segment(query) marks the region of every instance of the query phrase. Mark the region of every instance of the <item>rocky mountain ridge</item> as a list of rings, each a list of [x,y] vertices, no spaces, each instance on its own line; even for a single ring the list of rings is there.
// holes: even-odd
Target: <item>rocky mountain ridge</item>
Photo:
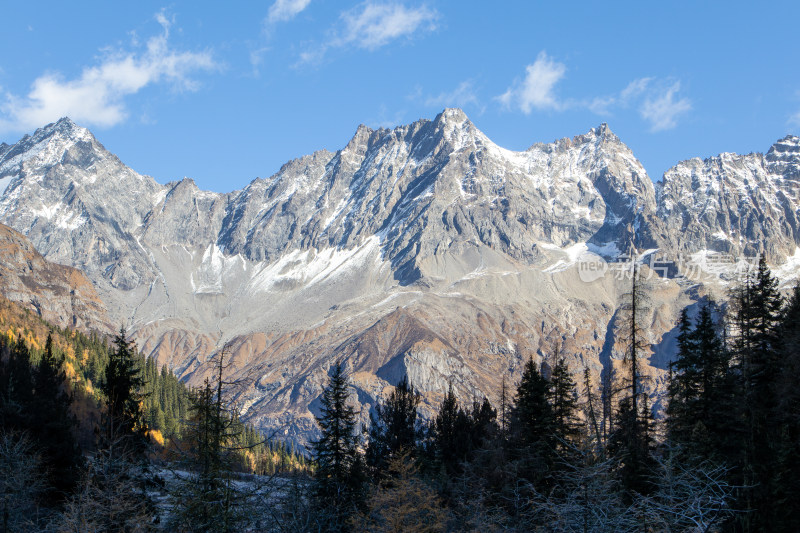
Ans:
[[[658,188],[658,216],[665,221],[667,226],[680,229],[673,235],[666,235],[665,240],[672,249],[689,253],[706,250],[739,255],[755,256],[763,252],[776,263],[792,255],[800,239],[800,225],[798,221],[800,206],[800,137],[787,136],[772,146],[766,154],[741,155],[726,153],[705,160],[693,159],[682,162],[668,170]]]
[[[207,354],[227,344],[239,374],[253,383],[242,399],[247,416],[265,426],[278,427],[302,440],[312,431],[311,413],[331,362],[346,358],[353,374],[360,404],[368,406],[405,372],[424,392],[430,409],[451,381],[463,397],[498,394],[501,375],[512,377],[526,356],[546,357],[557,347],[570,355],[574,368],[588,366],[595,375],[616,361],[615,318],[625,283],[621,266],[632,253],[664,256],[674,267],[653,278],[656,301],[650,320],[655,389],[671,348],[669,337],[678,308],[714,290],[714,284],[700,284],[677,258],[754,255],[763,251],[788,278],[797,276],[800,139],[787,136],[765,154],[735,155],[678,163],[655,186],[629,148],[604,124],[576,137],[513,152],[495,145],[458,109],[447,109],[437,117],[388,130],[360,126],[351,141],[338,152],[321,151],[286,163],[275,175],[226,194],[201,191],[190,179],[162,185],[127,168],[86,130],[64,118],[0,150],[0,219],[26,235],[47,259],[81,268],[94,281],[114,320],[128,324],[143,348],[190,380],[202,379]],[[598,277],[581,270],[587,259],[603,266]]]

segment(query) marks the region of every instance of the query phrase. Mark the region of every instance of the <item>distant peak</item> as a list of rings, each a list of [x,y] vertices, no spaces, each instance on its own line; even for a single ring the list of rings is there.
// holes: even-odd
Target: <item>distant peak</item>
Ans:
[[[361,123],[357,128],[353,136],[344,149],[344,151],[347,151],[360,153],[365,151],[371,138],[376,131],[371,128]]]
[[[770,160],[787,159],[796,159],[800,161],[800,137],[788,135],[782,139],[781,139],[771,146],[767,154],[767,158]]]
[[[766,155],[768,166],[771,172],[795,179],[800,178],[800,137],[788,135],[772,145]]]
[[[796,151],[800,149],[800,137],[792,135],[788,135],[783,138],[777,141],[770,149],[770,151],[776,150],[777,151]]]
[[[471,125],[472,123],[464,112],[464,111],[459,108],[445,108],[441,113],[436,116],[433,122],[436,126],[447,130],[451,130],[455,128],[459,128],[466,124]]]
[[[486,140],[485,136],[480,132],[468,118],[464,111],[458,108],[446,108],[434,119],[433,124],[435,128],[441,132],[443,140],[445,139],[458,149],[466,145],[472,144],[478,139]]]
[[[458,108],[445,108],[436,119],[450,122],[451,121],[458,122],[460,123],[469,120],[467,116],[462,109]]]
[[[38,129],[31,135],[25,134],[15,145],[0,147],[0,173],[12,168],[17,168],[26,161],[36,157],[37,164],[44,165],[54,164],[61,159],[66,151],[77,144],[86,143],[93,146],[98,144],[89,130],[77,125],[69,117],[65,117]]]
[[[66,127],[70,128],[78,126],[68,117],[66,116],[61,118],[55,123],[55,125],[61,127]]]
[[[623,144],[610,128],[607,123],[602,123],[598,126],[590,129],[587,133],[575,136],[572,139],[566,138],[556,142],[559,143],[567,143],[568,145],[577,144],[592,143],[599,146],[607,142],[614,144]]]
[[[54,123],[49,124],[41,129],[47,132],[62,132],[62,133],[85,129],[79,126],[68,117],[63,117]]]
[[[619,140],[607,123],[603,122],[598,126],[590,130],[590,134],[592,134],[600,138],[611,140]]]
[[[92,136],[89,130],[78,125],[68,117],[62,117],[57,121],[37,130],[33,135],[34,142],[38,142],[47,137],[58,135],[75,139],[85,139]]]

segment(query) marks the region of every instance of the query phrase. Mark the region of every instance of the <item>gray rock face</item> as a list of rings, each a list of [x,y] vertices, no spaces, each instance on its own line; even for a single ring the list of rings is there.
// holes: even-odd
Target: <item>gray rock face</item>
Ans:
[[[790,265],[798,242],[800,139],[787,136],[766,153],[686,161],[669,170],[656,188],[633,153],[604,125],[576,137],[513,152],[495,145],[458,109],[448,109],[435,118],[388,130],[359,127],[349,144],[335,153],[321,151],[286,163],[276,175],[227,194],[203,192],[189,179],[163,185],[126,167],[88,132],[65,118],[0,149],[0,220],[25,234],[48,260],[79,267],[94,281],[114,320],[127,323],[142,348],[189,380],[202,380],[208,353],[227,345],[238,375],[252,384],[241,396],[247,418],[302,441],[314,431],[312,414],[331,363],[345,359],[352,373],[359,403],[368,408],[404,373],[423,391],[429,413],[451,382],[465,401],[484,394],[496,400],[504,374],[513,383],[526,357],[546,358],[557,348],[569,356],[576,371],[586,366],[595,374],[618,361],[614,319],[627,282],[617,258],[636,251],[658,249],[667,257],[712,250],[748,254],[766,251],[773,263]],[[705,289],[675,270],[653,284],[651,373],[656,390],[663,379],[669,335],[679,308],[702,296]],[[580,268],[587,257],[603,266],[588,279]],[[797,268],[785,266],[783,274],[794,276]]]
[[[771,261],[778,263],[793,255],[800,238],[800,226],[798,222],[800,201],[800,138],[788,136],[772,146],[766,156],[762,154],[739,155],[726,153],[705,160],[693,159],[682,162],[667,171],[658,189],[658,215],[671,231],[662,235],[666,247],[687,253],[709,250],[740,256],[755,256],[764,252]]]

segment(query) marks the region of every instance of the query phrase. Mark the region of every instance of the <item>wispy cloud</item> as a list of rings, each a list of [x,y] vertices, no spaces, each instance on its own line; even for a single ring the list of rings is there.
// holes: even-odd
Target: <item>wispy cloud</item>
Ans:
[[[272,24],[280,22],[284,22],[290,20],[307,8],[310,3],[310,0],[277,0],[270,6],[267,17],[267,22]]]
[[[0,131],[26,131],[55,120],[63,116],[68,116],[77,121],[96,126],[109,127],[123,122],[128,116],[125,99],[149,85],[164,83],[179,91],[197,91],[200,83],[192,77],[196,72],[217,70],[221,67],[208,51],[196,52],[178,51],[171,47],[168,40],[173,21],[164,10],[154,16],[162,28],[161,33],[147,40],[142,51],[109,51],[99,65],[85,68],[77,79],[66,79],[58,73],[45,73],[33,82],[29,93],[23,97],[6,94],[4,103],[0,104]]]
[[[636,108],[642,119],[649,123],[651,133],[675,128],[678,123],[678,118],[692,109],[691,101],[686,97],[679,97],[681,82],[671,79],[659,79],[652,77],[644,77],[633,80],[622,90],[618,94],[590,99],[586,107],[591,111],[600,115],[610,115],[614,109]]]
[[[423,99],[426,106],[439,108],[454,107],[464,108],[470,106],[477,107],[481,107],[479,99],[477,95],[472,80],[465,80],[458,85],[454,90],[447,92],[443,92],[435,96],[429,96]],[[421,98],[421,88],[418,94]]]
[[[300,64],[320,61],[331,48],[355,47],[370,50],[375,50],[401,38],[410,39],[417,34],[434,30],[439,16],[438,12],[425,6],[407,7],[399,2],[380,3],[368,1],[340,14],[340,26],[329,32],[329,38],[324,42],[310,48],[300,55]]]
[[[642,98],[642,96],[647,90],[649,85],[653,78],[646,77],[633,80],[621,91],[617,94],[596,97],[592,98],[586,102],[585,107],[595,114],[602,115],[611,115],[614,108],[628,108]]]
[[[615,110],[634,108],[648,125],[651,132],[657,132],[675,128],[680,118],[692,109],[692,104],[689,98],[681,95],[681,81],[669,78],[641,77],[633,80],[617,93],[580,99],[564,99],[557,94],[557,84],[564,78],[567,71],[566,65],[550,57],[542,50],[533,64],[527,66],[524,78],[515,80],[506,92],[496,97],[506,109],[516,109],[528,115],[534,111],[560,111],[586,109],[598,115],[612,115]]]
[[[438,16],[436,12],[424,6],[413,8],[408,8],[398,3],[380,4],[367,2],[341,15],[345,25],[339,40],[341,45],[353,43],[362,48],[373,50],[383,46],[396,39],[403,37],[409,37],[419,31],[430,31],[436,28],[435,23]]]
[[[678,117],[686,113],[692,109],[691,103],[688,98],[682,98],[676,96],[680,90],[680,82],[677,81],[667,87],[650,94],[646,96],[639,110],[641,116],[650,123],[650,132],[656,132],[676,128]]]
[[[564,76],[567,70],[565,65],[550,58],[542,50],[534,63],[526,67],[526,73],[524,78],[515,80],[505,93],[496,98],[508,109],[518,109],[528,115],[534,110],[562,110],[568,105],[558,98],[554,90],[556,85]]]

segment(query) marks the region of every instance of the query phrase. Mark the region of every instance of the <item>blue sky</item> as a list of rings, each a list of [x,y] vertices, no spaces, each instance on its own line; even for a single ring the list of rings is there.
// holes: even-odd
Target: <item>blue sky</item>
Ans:
[[[747,2],[501,2],[281,0],[261,3],[175,2],[4,2],[0,52],[0,140],[10,143],[65,114],[92,130],[101,142],[130,166],[162,183],[188,176],[205,189],[231,192],[255,178],[272,175],[287,161],[321,148],[336,150],[344,146],[360,124],[388,127],[433,117],[445,107],[461,107],[481,130],[502,147],[521,151],[532,144],[580,134],[605,121],[633,150],[654,180],[678,160],[734,152],[764,151],[785,134],[800,134],[800,2],[751,3]]]

